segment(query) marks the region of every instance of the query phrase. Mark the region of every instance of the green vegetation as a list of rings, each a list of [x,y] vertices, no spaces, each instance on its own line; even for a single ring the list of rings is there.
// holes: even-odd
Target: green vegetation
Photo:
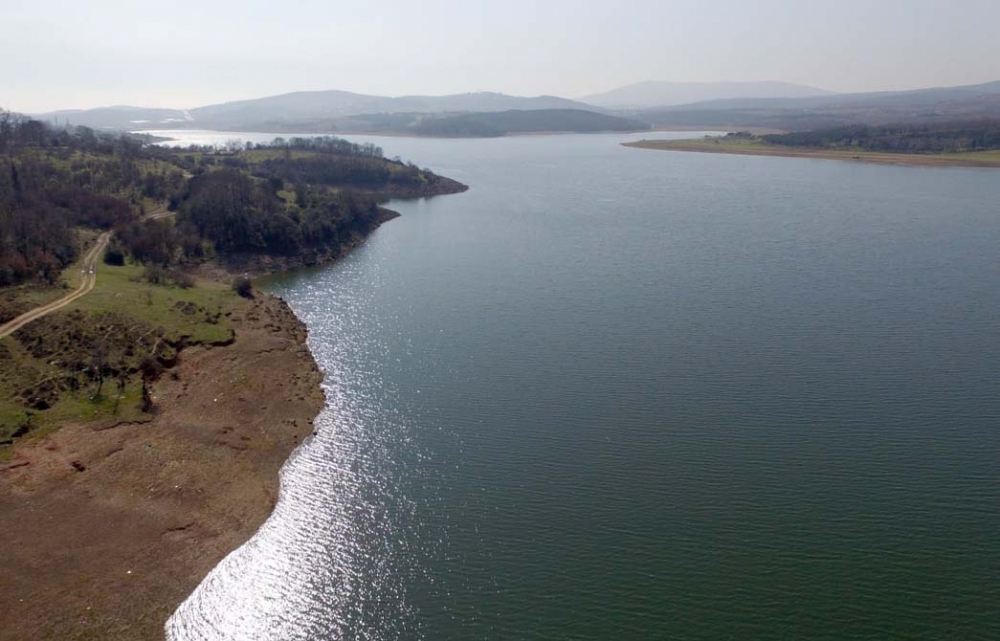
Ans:
[[[80,249],[76,228],[109,229],[142,216],[144,198],[165,198],[181,186],[183,179],[181,170],[162,159],[168,157],[164,152],[145,148],[141,143],[126,137],[99,136],[89,129],[60,130],[5,112],[0,112],[0,153],[5,158],[0,163],[0,287],[34,280],[56,284],[62,271],[77,259]]]
[[[808,148],[897,153],[970,153],[1000,149],[1000,121],[993,120],[966,121],[932,124],[840,127],[763,136],[763,141],[769,144]]]
[[[648,130],[649,126],[638,121],[576,109],[547,109],[543,110],[514,110],[490,113],[475,113],[416,119],[408,128],[406,132],[428,136],[465,137],[494,137],[520,133],[564,132],[586,133],[611,131],[624,132]]]
[[[44,434],[67,422],[87,422],[98,427],[145,419],[148,383],[189,344],[223,344],[234,337],[227,318],[253,295],[251,281],[242,277],[233,283],[195,282],[190,272],[205,261],[242,253],[293,257],[334,255],[376,226],[386,216],[377,199],[403,195],[421,196],[463,190],[464,186],[410,164],[384,158],[380,148],[333,139],[277,141],[272,145],[231,148],[160,149],[127,137],[99,135],[85,128],[59,129],[0,112],[0,296],[0,317],[5,321],[66,295],[84,282],[80,260],[101,233],[110,230],[115,235],[96,266],[96,287],[64,308],[30,322],[0,342],[0,457],[8,456],[14,442]]]
[[[665,150],[730,154],[820,158],[918,166],[991,167],[1000,167],[1000,150],[955,152],[910,152],[866,150],[856,144],[845,146],[814,147],[801,145],[779,144],[773,141],[786,140],[784,136],[756,136],[744,131],[723,136],[684,140],[646,140],[625,144],[630,147]],[[805,140],[810,138],[801,134],[794,134],[796,140]],[[918,143],[913,142],[910,148],[915,148]]]
[[[227,317],[243,303],[236,294],[222,284],[204,283],[187,289],[173,285],[150,285],[140,265],[113,266],[100,263],[96,288],[68,307],[32,323],[0,341],[0,454],[16,440],[43,435],[65,422],[93,422],[99,426],[124,421],[144,420],[143,383],[161,367],[171,362],[184,345],[222,343],[233,338]]]
[[[74,302],[70,308],[97,314],[125,311],[136,320],[155,325],[163,338],[172,343],[182,342],[209,343],[225,341],[230,337],[230,330],[223,318],[239,300],[222,284],[204,281],[193,287],[185,287],[174,284],[151,285],[142,266],[131,264],[120,267],[102,264],[98,268],[97,284],[92,292]]]
[[[91,267],[81,259],[103,233],[113,238],[96,264],[96,286],[80,298],[31,322],[0,341],[0,457],[18,440],[43,434],[68,421],[110,425],[123,420],[143,420],[148,383],[189,344],[222,344],[234,338],[227,318],[254,294],[247,277],[230,283],[196,282],[192,274],[205,261],[250,256],[281,257],[289,262],[313,262],[338,255],[388,217],[378,201],[392,196],[426,196],[465,190],[464,186],[411,164],[384,158],[380,148],[332,138],[277,140],[272,144],[207,148],[164,149],[130,137],[99,134],[85,128],[56,128],[0,111],[0,318],[3,322],[58,299],[87,283]]]

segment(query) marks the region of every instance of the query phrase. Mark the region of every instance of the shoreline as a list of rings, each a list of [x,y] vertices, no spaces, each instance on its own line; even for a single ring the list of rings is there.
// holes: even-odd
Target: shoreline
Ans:
[[[5,588],[0,595],[5,639],[164,639],[164,622],[223,558],[251,538],[272,512],[280,491],[279,471],[298,446],[314,432],[314,420],[325,405],[321,374],[306,343],[307,329],[281,298],[259,293],[232,322],[237,336],[230,346],[194,346],[182,350],[177,363],[152,385],[155,411],[148,420],[121,423],[101,430],[86,424],[71,424],[18,449],[14,459],[0,468],[0,534],[11,553],[5,561]]]
[[[464,136],[422,135],[399,132],[361,132],[347,131],[321,132],[275,132],[257,129],[251,130],[178,129],[175,131],[184,132],[195,131],[218,134],[232,134],[236,135],[254,133],[265,134],[283,138],[331,136],[340,138],[353,137],[368,137],[398,139],[457,140],[478,140],[540,136],[595,135],[619,134],[626,135],[643,133],[701,131],[715,130],[714,128],[703,128],[661,130],[657,129],[640,129],[629,131],[603,130],[582,132],[560,131],[511,132],[498,136]],[[149,132],[156,132],[156,137],[165,137],[170,130],[136,130],[128,132],[135,135],[153,135]],[[180,139],[167,137],[154,144],[160,144],[179,140]]]
[[[68,424],[36,441],[20,445],[11,460],[0,465],[0,534],[8,549],[19,552],[6,558],[5,590],[0,591],[0,623],[10,641],[43,639],[164,640],[166,621],[224,557],[247,542],[271,515],[280,495],[280,470],[299,446],[315,433],[315,420],[326,404],[321,373],[307,345],[308,329],[280,296],[258,292],[230,321],[236,336],[229,344],[186,346],[175,361],[152,385],[154,412],[145,420],[100,427],[89,424]],[[365,241],[380,226],[400,215],[384,208],[373,227],[355,234],[346,245],[308,262],[298,257],[274,260],[259,256],[243,265],[258,277],[334,262]],[[235,273],[233,263],[207,265],[200,277],[227,282]]]
[[[1000,168],[1000,155],[996,159],[953,156],[942,154],[907,154],[875,152],[810,149],[758,145],[754,146],[721,140],[717,143],[713,140],[699,139],[695,140],[644,140],[621,144],[626,147],[651,150],[736,155],[823,159],[918,167]]]

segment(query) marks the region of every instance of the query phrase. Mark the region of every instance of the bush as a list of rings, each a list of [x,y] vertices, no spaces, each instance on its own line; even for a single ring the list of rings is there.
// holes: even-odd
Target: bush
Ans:
[[[169,277],[165,269],[164,269],[158,265],[148,265],[144,271],[144,277],[149,283],[157,285],[165,284]]]
[[[246,276],[238,276],[233,280],[232,287],[233,291],[243,298],[253,298],[253,288],[251,280]]]
[[[125,263],[125,255],[121,246],[116,243],[110,245],[107,249],[104,256],[104,262],[109,265],[118,266],[123,266]]]
[[[175,271],[170,274],[170,277],[179,288],[186,289],[192,288],[195,284],[193,279],[189,274],[179,271]]]

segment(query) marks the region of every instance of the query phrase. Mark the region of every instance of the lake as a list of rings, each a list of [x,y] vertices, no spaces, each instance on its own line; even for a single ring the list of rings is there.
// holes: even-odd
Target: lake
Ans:
[[[326,375],[327,408],[317,419],[318,434],[284,466],[279,507],[255,537],[221,563],[167,623],[172,640],[301,639],[401,640],[698,639],[1000,639],[1000,174],[993,170],[908,168],[846,162],[647,151],[618,146],[643,136],[591,135],[459,140],[354,137],[470,185],[468,193],[389,204],[402,214],[339,263],[278,278],[268,284],[309,325],[311,350]]]

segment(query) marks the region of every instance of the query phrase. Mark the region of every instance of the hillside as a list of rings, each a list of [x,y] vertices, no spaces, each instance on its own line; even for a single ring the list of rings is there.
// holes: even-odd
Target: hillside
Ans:
[[[596,106],[613,109],[643,109],[672,106],[714,100],[740,98],[797,98],[823,96],[830,96],[834,93],[812,87],[780,82],[741,82],[695,83],[648,81],[624,86],[610,91],[582,97],[580,101]]]
[[[554,96],[521,97],[489,92],[472,93],[443,96],[412,96],[392,97],[360,94],[343,91],[309,91],[203,106],[187,110],[151,109],[132,107],[109,107],[86,110],[60,111],[37,115],[39,119],[59,124],[79,125],[102,129],[131,130],[145,128],[194,128],[241,131],[258,130],[272,131],[327,132],[338,131],[333,121],[362,114],[494,112],[509,110],[570,109],[591,109],[586,105]]]
[[[196,311],[219,307],[194,287],[193,275],[210,264],[223,268],[238,263],[242,270],[261,271],[322,262],[338,257],[395,214],[379,206],[389,196],[418,197],[465,191],[466,186],[411,164],[384,158],[380,148],[331,138],[296,139],[229,152],[206,148],[163,148],[82,128],[60,129],[0,111],[0,321],[0,325],[93,281],[95,256],[107,245],[103,260],[122,278],[106,300],[91,294],[72,307],[77,312],[96,302],[94,314],[73,317],[77,339],[68,338],[51,349],[67,350],[93,322],[111,330],[91,346],[60,354],[57,367],[50,354],[41,362],[21,362],[0,381],[0,449],[76,411],[105,411],[109,404],[94,407],[79,398],[66,405],[67,393],[93,385],[99,398],[105,381],[121,382],[121,398],[135,405],[144,355],[166,361],[184,341],[202,335],[208,340],[224,340],[228,333],[216,313]],[[138,352],[129,347],[136,340],[130,327],[151,341]],[[66,383],[34,385],[53,376]],[[0,349],[0,358],[14,358],[18,352]],[[122,306],[113,296],[124,294],[131,305]],[[170,309],[157,308],[158,297],[169,303]],[[214,302],[227,288],[210,295]],[[100,289],[110,283],[102,276]]]
[[[426,114],[366,114],[336,122],[340,131],[355,133],[372,133],[443,137],[496,137],[513,134],[538,133],[587,133],[611,131],[629,132],[647,130],[649,126],[639,121],[577,109],[543,109],[539,110],[511,110],[499,112],[436,115]]]
[[[804,98],[738,99],[709,101],[641,112],[637,117],[657,128],[759,128],[794,131],[856,125],[923,124],[1000,117],[1000,81],[985,84],[904,91],[848,94]]]

